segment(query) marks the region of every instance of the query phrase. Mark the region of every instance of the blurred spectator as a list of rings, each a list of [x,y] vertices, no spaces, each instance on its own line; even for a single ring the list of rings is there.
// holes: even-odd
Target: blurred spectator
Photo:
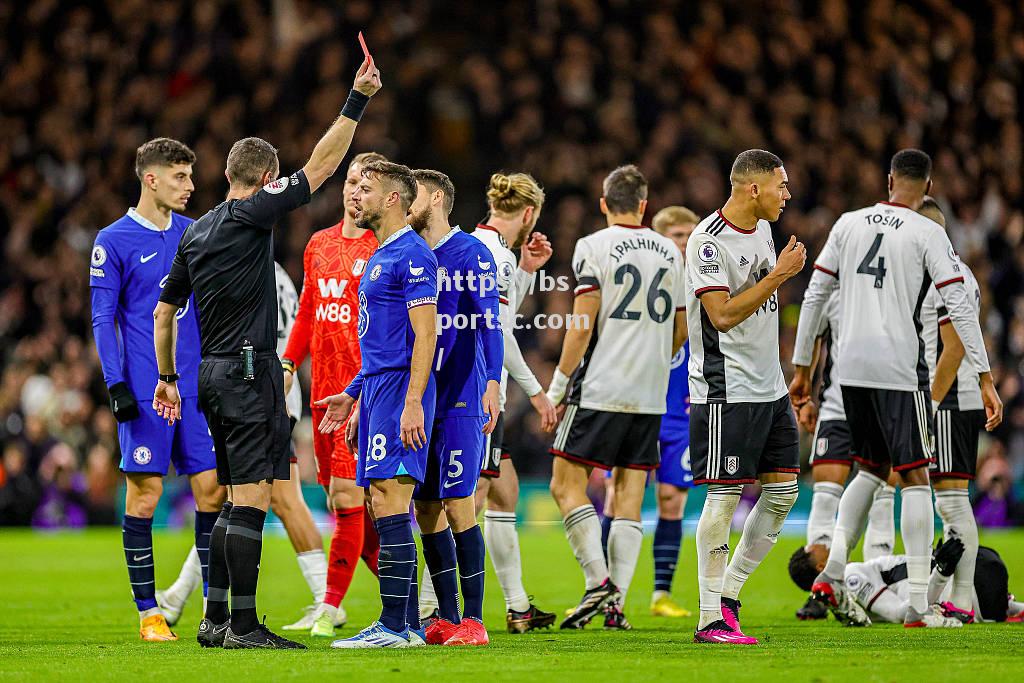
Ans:
[[[485,5],[467,0],[314,1],[126,0],[86,3],[40,0],[29,3],[0,3],[0,19],[7,28],[0,52],[0,241],[6,266],[0,274],[0,444],[22,453],[2,491],[25,475],[63,510],[74,508],[72,491],[81,491],[97,520],[107,518],[112,501],[103,491],[116,477],[117,443],[90,334],[88,259],[95,232],[123,214],[139,194],[132,166],[136,146],[158,134],[182,139],[199,155],[189,215],[199,216],[224,197],[223,161],[233,140],[259,134],[281,148],[282,172],[298,168],[343,102],[360,53],[354,35],[363,28],[386,81],[359,128],[353,151],[373,149],[415,167],[441,168],[459,187],[454,219],[467,227],[483,217],[485,180],[498,168],[530,171],[545,185],[548,199],[539,223],[556,247],[548,272],[566,276],[575,239],[603,225],[597,206],[601,177],[620,163],[637,162],[651,181],[650,210],[681,202],[704,215],[721,205],[728,190],[727,170],[737,151],[765,146],[784,158],[794,192],[776,238],[796,232],[815,255],[837,215],[884,198],[886,162],[902,146],[921,146],[935,158],[934,191],[944,204],[952,240],[984,286],[985,328],[1008,418],[994,436],[1005,450],[1006,487],[1024,478],[1024,178],[1021,104],[1024,91],[1024,12],[1014,3],[941,0],[781,1],[756,14],[742,1],[653,0],[642,5],[610,0],[539,0]],[[302,249],[312,231],[334,223],[340,214],[340,179],[278,228],[276,258],[300,282]],[[506,432],[522,472],[543,477],[550,469],[546,443],[521,392],[510,391]],[[520,332],[522,347],[543,384],[549,379],[562,333],[535,329]],[[528,313],[567,313],[568,296],[534,294],[525,305]],[[784,304],[798,304],[806,280],[794,279],[780,292]],[[42,463],[59,443],[74,457],[43,473]],[[783,358],[788,359],[793,330],[784,329]]]
[[[982,527],[995,528],[1013,526],[1024,524],[1024,505],[1018,501],[1012,489],[1012,482],[1010,468],[1001,450],[997,450],[982,461],[979,466],[976,481],[977,489],[973,500],[973,504],[978,525]]]

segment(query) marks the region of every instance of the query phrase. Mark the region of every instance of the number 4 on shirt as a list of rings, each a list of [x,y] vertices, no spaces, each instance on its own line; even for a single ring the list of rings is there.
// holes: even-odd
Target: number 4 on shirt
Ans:
[[[866,274],[871,275],[875,277],[874,288],[882,288],[887,271],[885,267],[885,260],[884,256],[878,257],[878,262],[877,266],[871,265],[871,261],[877,256],[884,234],[878,233],[875,238],[867,253],[857,268],[857,273]]]

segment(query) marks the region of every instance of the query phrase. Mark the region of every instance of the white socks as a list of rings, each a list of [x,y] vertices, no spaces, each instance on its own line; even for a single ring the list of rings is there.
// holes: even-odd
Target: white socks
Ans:
[[[846,488],[841,499],[829,557],[823,575],[834,581],[843,581],[850,546],[854,545],[873,501],[876,490],[884,485],[883,480],[868,472],[861,470]]]
[[[183,603],[187,600],[194,590],[202,585],[202,568],[196,547],[193,544],[177,578],[174,582],[165,592],[174,596]]]
[[[737,599],[742,586],[775,544],[786,519],[797,499],[799,489],[797,481],[793,481],[763,484],[761,493],[755,506],[746,520],[740,542],[728,566],[722,590],[722,596],[726,598]]]
[[[587,504],[570,511],[564,518],[565,532],[571,548],[584,573],[587,590],[597,587],[609,578],[609,572],[601,544],[601,524],[593,504]]]
[[[826,546],[831,546],[838,508],[843,491],[843,485],[833,482],[816,482],[813,486],[813,493],[810,511],[807,524],[807,544],[822,544]]]
[[[919,614],[924,614],[928,607],[927,595],[930,571],[931,553],[931,545],[934,534],[934,517],[930,485],[902,487],[901,496],[901,533],[906,554],[907,562],[910,607]]]
[[[697,561],[699,592],[700,616],[698,628],[702,628],[714,621],[722,619],[721,602],[723,583],[728,563],[729,549],[728,542],[732,519],[742,491],[742,485],[730,485],[710,484],[696,532]]]
[[[887,484],[876,490],[869,514],[867,529],[864,536],[863,554],[865,562],[876,558],[891,555],[895,547],[895,535],[894,502],[895,488]]]
[[[510,512],[488,511],[484,514],[484,536],[487,553],[490,557],[503,592],[507,609],[523,612],[529,609],[529,599],[523,585],[519,541],[516,526],[516,513]]]
[[[613,519],[608,539],[608,557],[610,577],[612,581],[619,590],[621,594],[620,604],[625,604],[626,595],[635,571],[643,539],[643,527],[639,521],[624,519]]]
[[[970,611],[973,605],[974,575],[979,543],[977,526],[967,489],[946,489],[934,491],[936,509],[943,522],[944,531],[943,535],[944,539],[959,538],[964,545],[964,553],[953,574],[953,586],[951,600],[957,608]]]
[[[419,612],[421,620],[427,618],[434,610],[438,608],[438,603],[431,576],[429,569],[424,568],[422,575],[419,598]]]
[[[303,576],[313,595],[314,604],[320,605],[324,600],[326,590],[327,568],[327,558],[325,553],[321,548],[296,554],[296,558]]]

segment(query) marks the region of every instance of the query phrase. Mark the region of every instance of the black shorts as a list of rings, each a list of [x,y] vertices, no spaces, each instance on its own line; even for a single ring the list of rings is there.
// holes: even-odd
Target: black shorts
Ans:
[[[932,444],[934,429],[932,421],[930,396],[925,391],[907,391],[845,386],[841,386],[845,411],[851,434],[856,461],[870,467],[890,463],[893,471],[901,472],[928,465],[932,462]]]
[[[649,471],[657,468],[660,462],[659,447],[659,438],[661,415],[611,412],[584,408],[572,404],[567,407],[550,452],[554,456],[560,457],[586,466],[609,470],[616,467]]]
[[[510,459],[511,455],[504,446],[504,422],[505,414],[503,410],[499,415],[494,430],[487,437],[485,444],[485,454],[481,476],[491,478],[498,478],[500,474],[500,460]]]
[[[201,362],[199,372],[199,399],[214,441],[218,480],[221,485],[237,485],[277,479],[286,481],[290,476],[290,426],[284,400],[283,379],[277,354],[262,354],[257,356],[254,366],[254,380],[244,381],[241,359],[234,357],[208,357]]]
[[[770,473],[800,473],[799,440],[795,418],[788,395],[772,402],[691,404],[690,423],[690,452],[694,484],[737,484],[756,483],[758,475]]]
[[[831,420],[823,421],[819,420],[816,427],[812,447],[812,451],[809,463],[811,467],[823,464],[838,464],[852,466],[854,462],[854,458],[851,435],[848,424],[845,420]]]
[[[298,421],[295,417],[289,416],[289,437],[288,442],[289,460],[290,464],[298,464],[298,458],[295,449],[294,441],[290,437],[294,430],[294,428]]]
[[[985,428],[986,414],[984,410],[948,410],[939,408],[935,416],[935,460],[930,467],[930,477],[935,478],[955,478],[972,480],[975,476],[980,432]]]

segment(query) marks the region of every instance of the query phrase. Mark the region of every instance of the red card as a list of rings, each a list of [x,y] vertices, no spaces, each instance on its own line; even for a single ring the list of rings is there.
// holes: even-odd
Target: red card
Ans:
[[[362,32],[361,30],[358,34],[358,39],[365,57],[368,60],[372,62],[372,58],[369,51]]]

